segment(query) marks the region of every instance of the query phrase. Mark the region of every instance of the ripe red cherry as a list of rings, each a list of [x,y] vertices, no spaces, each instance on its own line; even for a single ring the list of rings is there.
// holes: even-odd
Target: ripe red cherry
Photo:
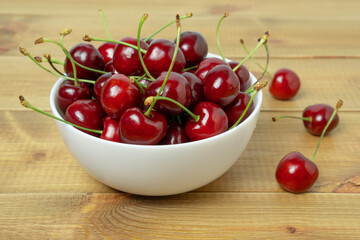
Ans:
[[[217,65],[210,70],[206,76],[203,82],[204,94],[206,100],[213,102],[217,104],[222,107],[228,105],[234,100],[237,95],[239,91],[240,86],[239,79],[230,67],[225,65]]]
[[[334,108],[326,104],[317,104],[309,106],[303,110],[303,118],[309,118],[312,120],[310,121],[303,120],[303,123],[305,127],[308,132],[314,135],[320,136],[325,127],[334,111]],[[339,122],[339,117],[337,113],[331,123],[327,129],[326,133],[330,132],[331,131],[337,126]]]
[[[188,72],[184,72],[181,74],[189,83],[191,88],[191,92],[192,94],[190,108],[194,107],[196,105],[200,102],[204,100],[204,98],[203,85],[201,81],[195,74]]]
[[[289,69],[283,68],[284,69],[280,69],[275,73],[274,77],[271,82],[269,88],[270,93],[276,98],[282,100],[287,100],[292,98],[296,95],[300,88],[300,80],[297,74],[293,71]]]
[[[229,126],[233,126],[237,121],[243,113],[250,100],[251,96],[250,95],[243,92],[239,92],[233,102],[223,108],[223,109],[226,113],[229,121]],[[242,122],[252,113],[254,109],[254,105],[252,101],[245,115],[241,121]]]
[[[239,80],[240,84],[240,91],[244,92],[251,86],[250,75],[250,74],[247,68],[243,65],[241,65],[235,72]],[[239,63],[234,61],[232,61],[228,63],[233,70]]]
[[[79,43],[73,47],[70,51],[72,58],[77,62],[87,67],[94,69],[100,70],[104,70],[104,59],[100,53],[93,45],[85,43]],[[80,67],[76,65],[77,77],[81,79],[85,79],[96,80],[100,75],[100,74]],[[67,75],[73,77],[73,68],[70,60],[66,57],[64,64],[64,70]]]
[[[190,85],[186,79],[180,74],[175,72],[171,72],[167,81],[160,96],[170,98],[178,102],[184,106],[189,107],[191,103],[191,89]],[[180,113],[184,110],[177,105],[169,101],[163,100],[158,100],[155,105],[155,109],[166,114],[175,115]],[[155,96],[157,95],[165,79],[167,72],[163,72],[160,76],[147,87],[145,94],[146,97]]]
[[[208,72],[215,66],[220,65],[224,65],[229,66],[226,62],[221,59],[212,57],[208,58],[206,58],[201,61],[198,66],[196,72],[195,70],[195,75],[203,82]]]
[[[142,66],[139,57],[138,50],[124,45],[122,44],[117,44],[115,50],[114,49],[113,63],[116,70],[119,73],[130,76],[131,75],[135,75],[139,72],[142,71]],[[137,46],[137,39],[132,37],[125,37],[120,40],[124,42]],[[140,47],[145,50],[149,48],[148,44],[141,40],[140,43]]]
[[[78,82],[78,86],[75,86],[75,82],[70,80],[66,80],[61,83],[61,84],[57,93],[57,100],[60,108],[63,113],[65,113],[68,106],[77,100],[82,99],[91,99],[92,95],[90,88],[87,83],[82,82]]]
[[[115,68],[113,62],[113,60],[112,60],[108,62],[105,66],[104,70],[107,72],[114,73],[112,74],[118,73]]]
[[[206,40],[199,32],[191,31],[185,31],[181,33],[180,38],[180,43],[179,47],[182,51],[185,57],[187,67],[188,66],[195,66],[199,64],[206,56],[208,52],[208,45]],[[176,39],[173,41],[176,42]]]
[[[168,71],[170,65],[172,60],[176,45],[169,40],[165,39],[157,39],[152,41],[148,49],[146,54],[144,56],[144,62],[148,70],[153,77],[156,78],[164,71]],[[176,56],[174,65],[171,71],[181,73],[185,66],[185,58],[181,50],[179,49]]]
[[[158,112],[154,111],[150,112],[149,117],[146,117],[141,109],[137,107],[133,107],[126,110],[122,115],[120,119],[119,126],[119,131],[120,141],[124,143],[144,145],[151,145],[158,144],[166,134],[167,126],[167,121],[164,115]]]
[[[277,167],[275,175],[277,181],[281,187],[287,191],[294,193],[301,193],[306,191],[311,188],[317,179],[320,172],[314,162],[308,159],[298,152],[290,152],[282,158]]]
[[[65,120],[77,125],[83,127],[95,130],[101,130],[103,127],[103,118],[106,116],[100,105],[98,101],[89,99],[82,99],[76,101],[69,106],[66,111],[65,116]],[[93,132],[83,131],[91,135],[98,136],[98,134]]]
[[[176,144],[185,143],[189,141],[187,137],[184,129],[180,124],[173,122],[171,122],[168,127],[165,137],[163,139],[160,144],[165,145],[169,145]]]
[[[224,132],[228,129],[228,119],[226,114],[221,107],[212,102],[203,101],[194,107],[193,113],[200,116],[200,119],[196,122],[194,118],[189,118],[185,125],[185,130],[186,134],[191,141],[195,141],[215,136]]]
[[[98,50],[103,57],[104,61],[104,65],[105,65],[113,59],[114,50],[116,45],[116,43],[110,42],[106,42],[102,44],[98,47]]]
[[[98,99],[100,102],[101,98],[101,94],[102,88],[105,83],[113,74],[109,72],[100,76],[95,82],[93,89],[94,94],[97,100]]]
[[[106,116],[103,120],[103,131],[101,135],[100,136],[102,139],[111,141],[116,142],[120,142],[119,133],[119,120],[117,119],[111,118],[110,116]]]
[[[119,118],[123,112],[127,109],[138,105],[141,98],[141,94],[139,90],[135,84],[131,83],[129,78],[122,74],[115,74],[107,80],[102,88],[100,101],[103,108],[106,113],[114,118]]]

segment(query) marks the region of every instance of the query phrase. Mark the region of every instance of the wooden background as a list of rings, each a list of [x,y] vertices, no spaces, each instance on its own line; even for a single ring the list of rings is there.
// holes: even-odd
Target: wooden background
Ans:
[[[74,0],[52,1],[0,0],[0,192],[0,239],[293,239],[360,239],[360,155],[359,151],[360,133],[359,119],[360,63],[360,1],[343,1],[279,1],[212,1],[86,1]],[[273,73],[281,67],[291,68],[298,73],[302,82],[301,90],[295,99],[288,101],[278,101],[270,96],[268,89],[264,89],[264,100],[257,128],[246,150],[233,167],[221,177],[208,185],[189,193],[166,197],[142,197],[116,191],[96,181],[84,171],[66,149],[53,120],[23,108],[18,101],[18,95],[22,94],[36,106],[50,112],[49,91],[56,78],[41,70],[18,52],[18,46],[26,47],[34,56],[50,52],[55,58],[64,59],[59,49],[50,44],[34,45],[34,40],[42,36],[58,40],[60,30],[70,26],[74,32],[64,40],[67,48],[81,41],[83,34],[106,37],[98,13],[99,8],[104,10],[112,38],[119,39],[127,35],[136,36],[138,23],[143,13],[148,13],[149,17],[143,27],[143,36],[148,35],[179,14],[194,13],[193,18],[182,21],[183,30],[200,31],[208,41],[210,52],[217,53],[215,33],[217,22],[225,11],[231,15],[222,23],[220,39],[225,57],[240,61],[245,55],[238,39],[243,38],[250,49],[256,45],[258,39],[267,29],[270,33],[269,45],[271,57],[269,69]],[[305,132],[301,121],[285,120],[275,123],[271,121],[271,116],[287,114],[300,115],[306,106],[317,103],[326,103],[334,106],[340,97],[344,101],[339,126],[325,138],[315,159],[320,171],[320,177],[309,193],[296,195],[285,192],[278,186],[274,178],[275,169],[280,159],[288,152],[297,150],[310,157],[319,139]],[[176,33],[175,28],[169,28],[157,36],[173,39]],[[258,77],[261,72],[251,61],[245,65]],[[261,50],[255,55],[261,63],[265,63],[265,52]]]

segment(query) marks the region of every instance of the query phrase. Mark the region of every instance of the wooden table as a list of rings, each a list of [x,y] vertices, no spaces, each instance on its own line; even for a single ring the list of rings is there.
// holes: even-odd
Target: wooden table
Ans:
[[[172,3],[159,1],[41,1],[18,1],[2,1],[0,24],[0,127],[0,239],[291,239],[360,239],[360,155],[359,151],[360,133],[360,74],[359,70],[360,60],[360,1],[279,1],[177,1]],[[278,101],[270,96],[268,89],[264,89],[264,100],[257,128],[246,150],[231,169],[217,180],[197,190],[180,195],[165,197],[142,197],[116,191],[94,180],[76,161],[67,150],[58,132],[53,120],[23,108],[18,101],[18,95],[22,94],[35,105],[49,112],[49,92],[56,78],[38,68],[18,51],[18,46],[26,47],[35,56],[50,52],[55,58],[63,59],[61,51],[50,44],[32,45],[35,39],[42,36],[58,40],[60,30],[70,26],[74,32],[64,40],[67,48],[81,41],[83,34],[106,37],[98,13],[99,8],[103,9],[112,36],[117,39],[129,35],[135,37],[139,20],[143,13],[149,13],[149,19],[144,23],[143,36],[148,35],[179,14],[193,12],[194,17],[182,21],[183,30],[200,31],[208,41],[210,51],[217,53],[215,31],[217,22],[225,11],[231,15],[221,24],[220,39],[224,54],[230,59],[241,60],[245,55],[238,39],[243,38],[251,49],[256,45],[258,39],[267,29],[270,33],[269,45],[271,57],[269,69],[272,73],[282,67],[291,68],[299,74],[302,84],[299,94],[292,101]],[[319,139],[305,131],[300,120],[283,120],[273,124],[270,117],[283,114],[300,115],[306,106],[317,103],[326,103],[334,106],[339,98],[345,102],[340,112],[340,125],[324,139],[315,160],[320,170],[319,179],[308,193],[296,195],[284,192],[275,181],[274,174],[278,162],[288,152],[296,150],[310,157]],[[170,27],[157,36],[173,39],[175,35],[175,28]],[[257,77],[261,72],[252,61],[245,64]],[[256,55],[259,62],[265,63],[265,53],[262,48]]]

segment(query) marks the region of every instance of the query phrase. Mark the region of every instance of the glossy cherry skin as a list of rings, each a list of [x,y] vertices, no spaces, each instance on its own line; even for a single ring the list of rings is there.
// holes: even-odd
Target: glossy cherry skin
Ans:
[[[153,111],[150,113],[149,117],[146,117],[141,109],[137,107],[133,107],[126,110],[122,115],[120,119],[119,126],[119,131],[120,141],[124,143],[144,145],[153,145],[157,144],[162,140],[166,133],[167,127],[167,121],[165,116],[159,112]]]
[[[227,63],[221,59],[217,58],[209,57],[211,58],[206,58],[201,61],[198,66],[195,72],[195,75],[203,82],[206,76],[211,69],[215,66],[220,65],[224,65],[229,66],[228,63]]]
[[[162,140],[160,144],[165,145],[169,145],[176,144],[185,143],[189,141],[187,137],[184,129],[180,124],[173,122],[171,122],[168,127],[165,137]]]
[[[113,59],[114,51],[116,44],[117,43],[110,42],[106,42],[102,44],[98,47],[98,50],[103,57],[104,61],[104,65],[105,65]]]
[[[75,86],[75,82],[70,80],[66,80],[61,83],[61,84],[57,93],[57,99],[59,106],[63,113],[65,113],[68,106],[77,100],[82,99],[91,99],[92,95],[91,90],[87,83],[82,82],[78,82],[78,86]]]
[[[73,47],[70,51],[72,58],[77,62],[87,67],[94,69],[100,70],[104,70],[104,60],[102,56],[98,50],[92,45],[87,43],[79,43]],[[81,79],[85,79],[96,80],[101,74],[82,68],[76,65],[77,77]],[[70,60],[66,57],[64,64],[64,70],[67,75],[72,77],[74,76],[73,72],[73,68]]]
[[[102,88],[100,101],[103,108],[105,112],[109,115],[114,118],[120,118],[121,114],[127,109],[138,105],[141,99],[141,94],[139,90],[135,84],[131,83],[129,78],[122,74],[115,74],[107,80]]]
[[[282,100],[288,100],[292,98],[296,95],[300,88],[300,80],[297,74],[293,71],[289,69],[283,68],[284,69],[280,69],[275,73],[274,77],[271,82],[269,88],[270,93],[276,98]]]
[[[101,107],[100,103],[98,101],[89,99],[82,99],[76,101],[69,106],[66,111],[65,116],[65,120],[77,125],[87,128],[95,130],[101,130],[103,127],[103,119],[105,116],[105,114]],[[99,134],[91,132],[80,130],[87,133],[91,135],[98,136]]]
[[[189,107],[191,103],[191,89],[190,85],[186,79],[180,74],[175,72],[171,72],[167,81],[160,96],[171,98],[186,107]],[[155,105],[154,108],[159,111],[167,115],[176,115],[182,112],[184,110],[177,105],[169,101],[165,100],[158,100]],[[163,72],[159,77],[148,86],[145,93],[145,97],[156,96],[164,82],[167,72]]]
[[[310,118],[311,120],[312,121],[307,121],[303,120],[303,123],[305,127],[308,132],[314,135],[320,136],[321,135],[323,130],[331,117],[334,111],[334,108],[326,104],[314,104],[316,105],[311,105],[304,109],[302,117],[306,118]],[[326,132],[327,133],[331,131],[337,126],[339,122],[339,118],[338,114],[336,114],[333,119],[328,128]]]
[[[180,74],[187,80],[190,85],[192,95],[191,100],[190,108],[194,107],[196,105],[200,102],[204,100],[204,94],[203,85],[201,81],[195,74],[188,72],[184,72]]]
[[[115,68],[113,62],[113,60],[112,60],[108,62],[105,66],[104,70],[107,72],[114,73],[112,74],[118,73]]]
[[[180,38],[179,48],[181,49],[184,55],[186,62],[186,66],[195,66],[199,64],[206,56],[208,53],[208,45],[206,40],[199,32],[191,31],[185,31],[181,33]],[[173,41],[176,42],[176,39]]]
[[[164,71],[168,71],[170,66],[175,49],[176,45],[169,40],[165,39],[157,39],[152,41],[143,59],[146,66],[151,75],[156,78]],[[179,49],[176,56],[174,65],[171,71],[181,73],[185,66],[185,58],[181,50]]]
[[[290,152],[282,158],[277,167],[275,175],[277,181],[280,186],[284,189],[289,192],[296,193],[301,193],[305,192],[313,186],[319,175],[319,171],[315,163],[308,159],[299,152]]]
[[[102,88],[107,80],[111,77],[113,76],[113,74],[109,72],[100,76],[95,82],[93,89],[94,94],[97,100],[98,98],[99,102],[101,100],[101,96]]]
[[[206,100],[213,102],[217,104],[222,107],[227,105],[231,103],[235,98],[239,92],[240,86],[239,79],[229,66],[223,65],[217,65],[210,70],[206,76],[203,82],[204,94]]]
[[[117,44],[115,50],[114,49],[113,63],[115,68],[118,73],[121,73],[128,76],[132,75],[136,75],[138,72],[142,71],[142,66],[139,57],[138,50],[124,45],[122,44]],[[124,42],[137,46],[137,39],[132,37],[125,37],[120,40]],[[147,50],[149,46],[148,44],[141,40],[140,43],[140,48]],[[141,56],[144,56],[143,52]]]
[[[241,65],[235,72],[239,80],[240,84],[240,91],[244,92],[251,86],[250,75],[250,74],[247,68],[243,65]],[[233,70],[239,63],[234,61],[232,61],[228,63]]]
[[[111,116],[106,116],[103,120],[103,131],[99,138],[101,138],[105,140],[116,142],[120,142],[119,133],[119,119],[115,119],[110,117]]]
[[[227,115],[229,122],[229,127],[233,126],[237,121],[243,113],[245,109],[248,104],[251,97],[250,95],[243,92],[239,92],[233,102],[223,108],[223,109]],[[253,112],[254,108],[254,106],[253,101],[251,104],[240,123],[247,119],[249,115]]]
[[[186,134],[191,141],[195,141],[204,139],[215,136],[224,132],[228,129],[228,119],[226,114],[221,107],[212,102],[203,101],[194,107],[193,113],[200,116],[200,120],[196,122],[194,118],[189,118],[185,125],[185,130]]]

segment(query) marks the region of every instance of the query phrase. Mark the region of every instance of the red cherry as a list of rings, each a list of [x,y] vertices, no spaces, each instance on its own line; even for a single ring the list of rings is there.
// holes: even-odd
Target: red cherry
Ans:
[[[72,58],[77,62],[87,67],[94,69],[100,70],[104,70],[104,59],[100,53],[93,45],[85,43],[79,43],[73,47],[70,51]],[[76,65],[77,77],[81,79],[85,79],[96,80],[100,74],[80,67]],[[73,68],[70,60],[66,57],[64,64],[64,70],[67,75],[73,77]]]
[[[115,74],[107,80],[102,88],[100,101],[103,108],[106,113],[114,118],[119,118],[123,112],[127,109],[138,105],[141,98],[141,94],[139,90],[136,85],[131,83],[129,78],[122,74]]]
[[[79,126],[95,130],[101,130],[103,127],[103,118],[106,116],[100,105],[98,101],[93,100],[89,99],[82,99],[76,101],[69,106],[66,111],[65,116],[65,120]],[[98,136],[98,133],[83,131],[91,135]]]
[[[113,73],[114,74],[118,73],[115,68],[113,62],[113,60],[112,60],[108,62],[105,66],[104,70],[107,72]]]
[[[226,114],[221,107],[214,103],[204,101],[206,102],[202,102],[195,106],[193,113],[200,116],[200,119],[196,122],[194,118],[189,118],[185,125],[185,130],[186,134],[191,141],[195,141],[215,136],[224,132],[228,129],[228,119]]]
[[[195,66],[199,64],[206,56],[208,52],[208,45],[206,40],[199,32],[191,31],[185,31],[181,33],[180,38],[180,42],[179,47],[182,51],[184,55],[186,61],[186,65],[189,66]],[[176,42],[176,39],[173,41]]]
[[[186,135],[185,131],[182,126],[177,123],[173,122],[169,124],[165,137],[163,139],[160,144],[164,145],[168,145],[175,144],[185,143],[189,141]]]
[[[192,95],[191,100],[190,108],[194,107],[196,105],[200,102],[204,100],[204,94],[203,85],[201,81],[195,74],[188,72],[183,72],[181,75],[189,82],[191,90]]]
[[[212,57],[208,58],[206,58],[201,61],[198,66],[196,72],[195,70],[195,75],[203,82],[208,72],[215,66],[220,65],[224,65],[229,66],[226,62],[221,59]]]
[[[110,42],[106,42],[102,44],[98,47],[98,50],[103,57],[104,61],[104,65],[105,65],[113,59],[114,50],[116,45],[116,43]]]
[[[300,88],[300,80],[297,74],[293,71],[292,70],[283,68],[284,69],[279,69],[275,74],[273,79],[270,84],[269,89],[271,94],[276,98],[282,100],[287,100],[292,98],[296,95]]]
[[[158,144],[166,134],[167,122],[165,116],[158,112],[152,111],[148,117],[146,117],[141,109],[137,107],[133,107],[126,110],[122,115],[120,119],[119,126],[119,134],[121,142],[132,144],[147,145],[151,145]]]
[[[78,86],[75,86],[75,82],[70,80],[66,80],[61,83],[61,84],[57,93],[57,99],[59,106],[63,113],[65,113],[68,106],[77,100],[82,99],[91,99],[92,95],[90,88],[87,83],[82,82],[78,82]]]
[[[243,92],[239,92],[233,102],[223,108],[223,109],[226,113],[229,121],[229,126],[233,126],[237,121],[243,113],[251,98],[251,96],[250,95]],[[245,115],[241,121],[242,122],[252,113],[254,109],[254,105],[253,102],[252,102]]]
[[[100,76],[95,82],[93,89],[95,97],[100,101],[101,99],[101,94],[102,88],[106,81],[113,75],[113,74],[109,72]]]
[[[124,45],[122,44],[117,44],[115,49],[114,52],[113,62],[114,66],[118,73],[122,73],[122,74],[130,76],[131,75],[135,75],[139,72],[142,71],[142,66],[139,57],[138,50]],[[125,37],[120,40],[124,42],[137,46],[137,39],[135,38],[129,37]],[[145,50],[147,50],[149,46],[144,41],[140,41],[140,47]],[[144,56],[144,54],[141,55]]]
[[[111,118],[110,116],[106,116],[103,120],[103,131],[101,135],[100,136],[102,139],[111,141],[116,142],[120,142],[119,133],[119,120],[117,119]]]
[[[164,71],[168,71],[170,66],[175,49],[176,45],[169,40],[165,39],[157,39],[152,41],[143,59],[146,66],[151,75],[156,78]],[[185,58],[181,50],[179,49],[176,56],[174,65],[171,71],[181,73],[185,66]]]
[[[210,70],[203,81],[204,95],[207,100],[215,103],[222,107],[228,105],[234,100],[237,95],[239,91],[240,86],[239,79],[230,67],[225,65],[217,65]]]
[[[281,187],[287,191],[294,193],[301,193],[306,191],[311,188],[317,179],[320,172],[314,162],[308,159],[298,152],[290,152],[282,158],[277,167],[275,176],[277,181]]]
[[[320,136],[325,127],[334,111],[334,108],[326,104],[317,104],[309,106],[303,110],[303,118],[309,118],[312,120],[310,121],[303,120],[304,125],[307,131],[312,134],[315,135]],[[337,126],[339,122],[339,117],[337,113],[327,129],[326,133],[327,133],[331,131]]]
[[[241,65],[235,72],[235,73],[239,79],[240,85],[240,91],[244,92],[251,86],[250,75],[250,74],[247,68],[243,65]],[[234,69],[239,63],[234,61],[230,61],[229,64],[232,69]]]

